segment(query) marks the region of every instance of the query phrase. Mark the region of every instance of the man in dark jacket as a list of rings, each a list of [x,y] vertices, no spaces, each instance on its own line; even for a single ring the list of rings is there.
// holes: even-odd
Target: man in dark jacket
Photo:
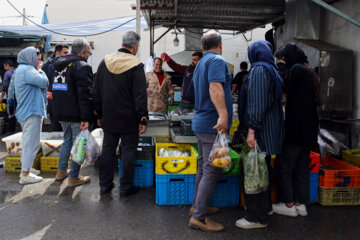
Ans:
[[[118,52],[112,54],[106,55],[104,59],[100,64],[97,71],[94,90],[94,103],[95,109],[98,115],[98,123],[104,130],[103,150],[99,162],[99,174],[100,194],[103,195],[111,192],[114,186],[113,180],[114,176],[114,161],[116,158],[116,148],[121,137],[121,148],[122,176],[120,182],[120,196],[125,197],[137,193],[141,188],[133,186],[136,151],[139,139],[139,134],[146,132],[146,125],[148,117],[147,105],[146,80],[143,65],[135,56],[138,49],[140,38],[135,32],[129,31],[123,36],[122,47]]]
[[[165,53],[162,53],[161,56],[167,63],[169,67],[173,70],[178,73],[183,74],[182,93],[182,99],[180,104],[180,108],[185,109],[194,109],[195,98],[194,89],[193,77],[193,73],[197,64],[201,58],[202,58],[203,54],[202,52],[194,52],[192,55],[192,63],[190,66],[186,66],[178,64]]]
[[[55,70],[54,81],[52,85],[53,109],[54,118],[61,121],[64,136],[64,140],[60,150],[58,170],[55,180],[62,181],[69,175],[68,183],[68,187],[75,187],[89,182],[91,177],[85,176],[86,177],[79,176],[80,165],[71,160],[70,170],[69,174],[67,171],[71,148],[76,137],[81,131],[88,129],[89,123],[92,119],[93,108],[92,90],[93,76],[92,69],[87,60],[91,54],[90,49],[90,45],[80,38],[73,42],[71,54],[59,57],[54,65]]]
[[[69,47],[66,45],[61,44],[57,44],[55,47],[55,53],[54,53],[49,57],[47,62],[43,65],[42,69],[46,74],[49,81],[49,86],[47,96],[48,96],[48,100],[47,111],[48,111],[51,123],[52,131],[62,131],[61,125],[58,121],[54,119],[52,109],[52,86],[54,74],[55,73],[54,64],[57,59],[58,56],[62,56],[68,54]]]

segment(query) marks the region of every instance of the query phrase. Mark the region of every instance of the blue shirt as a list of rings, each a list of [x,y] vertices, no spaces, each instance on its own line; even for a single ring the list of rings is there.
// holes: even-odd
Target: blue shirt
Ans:
[[[209,87],[211,82],[218,82],[222,83],[225,95],[225,101],[228,113],[228,130],[231,126],[232,122],[232,96],[231,91],[232,77],[227,65],[223,57],[214,52],[210,51],[205,53],[196,66],[193,77],[195,94],[195,112],[192,124],[192,130],[197,133],[216,134],[218,130],[212,129],[217,123],[219,116],[215,107],[210,97]]]

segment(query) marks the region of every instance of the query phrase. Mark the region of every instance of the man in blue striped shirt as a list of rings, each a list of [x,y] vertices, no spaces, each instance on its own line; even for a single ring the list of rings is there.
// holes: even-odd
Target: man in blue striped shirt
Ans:
[[[199,153],[198,162],[198,170],[195,185],[193,203],[193,207],[189,210],[192,214],[189,224],[190,228],[198,229],[210,232],[216,232],[224,230],[224,226],[209,219],[206,215],[209,213],[215,213],[220,210],[217,208],[209,208],[209,203],[217,182],[221,176],[222,172],[222,168],[213,167],[208,160],[211,149],[218,132],[225,133],[231,127],[232,119],[232,101],[231,88],[232,78],[226,63],[222,55],[222,46],[221,35],[215,31],[210,31],[202,37],[202,48],[205,53],[197,65],[194,72],[195,106],[195,112],[192,124],[192,128],[195,133],[198,140]]]

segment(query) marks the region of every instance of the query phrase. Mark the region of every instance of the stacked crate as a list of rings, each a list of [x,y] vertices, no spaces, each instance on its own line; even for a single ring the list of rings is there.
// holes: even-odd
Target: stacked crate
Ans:
[[[156,153],[155,159],[156,165],[155,169],[156,175],[156,204],[161,205],[187,205],[192,203],[194,188],[195,178],[197,170],[197,159],[198,155],[194,148],[191,144],[158,143],[156,143]],[[160,151],[163,147],[166,151],[173,150],[178,150],[182,152],[189,152],[191,156],[185,157],[166,157],[160,156]]]
[[[8,172],[20,172],[21,170],[21,157],[19,156],[7,156],[5,160],[5,171]],[[40,159],[42,155],[42,154],[40,151],[36,156],[34,160],[32,168],[36,169],[40,169]]]
[[[342,151],[342,157],[343,161],[344,161],[352,165],[360,168],[360,149],[349,149],[351,150],[346,150]]]
[[[318,188],[319,177],[320,159],[320,154],[314,152],[310,152],[310,157],[311,161],[310,166],[310,178],[309,195],[310,199],[309,200],[310,203],[315,203],[317,202]]]
[[[154,141],[153,137],[147,136],[139,136],[139,143],[136,154],[135,168],[134,177],[134,185],[144,188],[149,187],[153,187],[154,177],[154,162],[155,150]],[[120,180],[122,176],[122,171],[121,150],[121,146],[119,150],[120,158],[118,162],[119,170],[119,187],[120,185]]]
[[[326,156],[324,160],[321,163],[319,175],[319,195],[318,200],[321,205],[328,206],[337,206],[350,205],[348,206],[360,205],[360,169],[345,162],[339,160],[331,156]]]

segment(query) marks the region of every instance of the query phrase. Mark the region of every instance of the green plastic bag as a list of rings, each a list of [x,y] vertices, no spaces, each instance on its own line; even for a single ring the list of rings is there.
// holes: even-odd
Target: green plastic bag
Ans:
[[[244,188],[246,194],[257,194],[261,192],[266,190],[268,185],[268,170],[265,158],[266,154],[262,152],[256,142],[255,149],[248,152],[247,156],[243,158],[244,178]]]

